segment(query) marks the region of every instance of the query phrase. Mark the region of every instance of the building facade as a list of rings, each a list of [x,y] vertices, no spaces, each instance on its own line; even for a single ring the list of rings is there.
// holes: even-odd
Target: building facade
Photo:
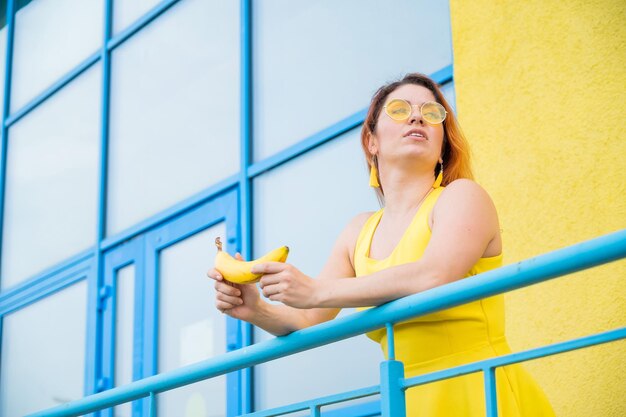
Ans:
[[[378,209],[358,137],[369,99],[380,85],[416,71],[433,76],[457,110],[473,150],[477,179],[491,193],[500,212],[507,264],[626,226],[623,126],[625,53],[624,7],[617,2],[599,2],[593,10],[582,1],[570,9],[555,2],[535,4],[413,1],[158,0],[10,0],[2,8],[5,23],[0,32],[0,83],[3,111],[0,196],[1,229],[0,274],[0,416],[21,416],[274,337],[215,310],[213,284],[206,276],[216,251],[213,239],[220,235],[230,253],[241,252],[248,260],[286,243],[291,249],[289,261],[311,277],[319,273],[340,231],[356,213]],[[157,395],[158,416],[230,416],[378,383],[380,348],[362,336]],[[624,262],[598,269],[602,283],[591,273],[507,294],[508,335],[514,348],[530,347],[624,325],[625,302],[611,297],[623,291]],[[609,402],[625,379],[615,369],[623,360],[623,342],[529,364],[560,415],[622,415],[626,406]],[[328,412],[344,416],[370,416],[377,411],[377,402],[367,398]],[[115,407],[114,416],[148,415],[146,400]],[[584,391],[602,400],[584,401]],[[591,375],[583,384],[577,375]]]

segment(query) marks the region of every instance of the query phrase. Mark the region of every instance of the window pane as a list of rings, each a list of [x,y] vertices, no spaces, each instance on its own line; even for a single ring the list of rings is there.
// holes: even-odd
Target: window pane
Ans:
[[[162,251],[160,261],[159,314],[158,369],[159,373],[175,369],[225,353],[226,349],[226,317],[214,307],[214,290],[211,280],[206,277],[206,272],[212,265],[215,237],[220,235],[225,242],[226,232],[225,225],[221,223],[172,246]],[[226,375],[160,394],[158,398],[159,417],[169,416],[176,417],[184,415],[202,415],[208,417],[224,416],[226,409]],[[186,414],[190,406],[194,411],[203,410],[203,414]]]
[[[2,117],[4,109],[4,82],[5,76],[6,54],[7,30],[6,25],[0,29],[0,117]],[[2,14],[4,17],[5,13],[3,10]]]
[[[116,345],[115,350],[115,376],[114,381],[116,387],[130,383],[133,379],[133,351],[134,307],[134,294],[135,266],[131,265],[121,269],[117,272],[116,283],[116,336],[115,341]],[[130,402],[115,407],[115,417],[130,417],[132,413]]]
[[[103,12],[104,8],[102,0],[35,0],[16,12],[15,23],[11,100],[11,111],[16,111],[96,51],[102,45],[103,27]]]
[[[113,32],[116,34],[123,30],[161,2],[161,0],[115,0],[113,6]]]
[[[218,181],[236,173],[239,168],[239,41],[238,2],[225,2],[194,0],[179,3],[114,52],[112,67],[108,234],[116,233],[200,191]]]
[[[21,416],[84,397],[85,362],[87,286],[84,280],[3,318],[2,351],[0,381],[0,416]]]
[[[337,237],[350,220],[360,212],[377,210],[379,207],[373,191],[368,185],[368,176],[359,138],[359,131],[356,129],[313,151],[259,177],[254,182],[254,245],[256,257],[280,245],[289,245],[290,251],[289,262],[310,276],[315,277],[322,269]],[[256,367],[255,382],[257,410],[376,384],[379,380],[379,363],[383,358],[379,346],[363,336],[351,339],[281,359]],[[274,336],[256,328],[255,341],[262,341]],[[345,309],[341,314],[352,314],[354,309]]]
[[[273,154],[367,106],[375,90],[384,83],[398,78],[406,73],[419,71],[428,74],[452,64],[449,6],[447,2],[400,0],[385,2],[374,0],[315,1],[265,0],[255,3],[253,10],[255,20],[254,37],[254,158],[258,160]]]
[[[99,162],[100,110],[100,90],[101,72],[99,66],[91,69],[39,106],[10,128],[9,135],[3,244],[2,249],[2,289],[14,285],[69,256],[87,248],[95,243],[96,235]]]

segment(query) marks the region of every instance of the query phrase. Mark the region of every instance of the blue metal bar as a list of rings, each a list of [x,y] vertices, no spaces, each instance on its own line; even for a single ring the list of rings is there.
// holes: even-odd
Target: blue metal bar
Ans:
[[[319,407],[343,402],[375,395],[380,393],[380,386],[376,385],[346,392],[318,398],[275,408],[265,410],[243,415],[240,417],[268,417],[282,415],[305,410],[310,409],[315,406]]]
[[[406,417],[405,393],[402,384],[404,377],[404,366],[402,362],[393,360],[387,360],[380,364],[381,383],[380,387],[381,397],[381,413],[382,417]]]
[[[149,403],[149,416],[152,417],[156,417],[156,396],[154,392],[150,392]]]
[[[282,151],[250,166],[248,173],[251,178],[255,177],[267,171],[275,168],[299,156],[304,153],[324,144],[325,143],[340,136],[348,131],[361,125],[363,122],[367,113],[367,109],[363,109],[343,119],[323,130],[311,136],[306,138]],[[453,67],[450,65],[431,74],[431,78],[439,84],[443,84],[452,80],[453,72]]]
[[[7,28],[7,38],[5,62],[4,90],[2,120],[0,143],[0,271],[2,266],[3,240],[4,209],[5,203],[6,183],[8,148],[8,129],[6,122],[9,114],[11,90],[13,49],[14,39],[14,0],[8,0],[6,8]]]
[[[237,370],[344,339],[384,327],[389,322],[398,322],[544,281],[555,277],[615,260],[626,256],[626,229],[610,234],[478,275],[403,298],[380,306],[304,329],[285,336],[269,340],[195,364],[157,375],[59,406],[33,415],[61,416],[66,415],[78,415],[145,396],[151,391],[160,392]],[[493,359],[487,363],[482,363],[478,371],[485,366],[500,366],[506,363]],[[617,334],[595,336],[597,344],[604,342]],[[621,338],[626,337],[626,329],[620,329],[617,335]],[[551,354],[549,348],[543,348],[542,356]]]
[[[240,159],[238,204],[239,208],[237,242],[240,252],[245,259],[253,259],[252,181],[248,174],[248,169],[251,163],[253,144],[252,120],[253,116],[252,85],[253,76],[252,67],[252,0],[240,0],[240,58],[241,62],[240,85]],[[253,411],[252,393],[253,389],[253,368],[244,368],[236,373],[228,376],[229,388],[227,392],[235,395],[228,395],[227,417],[232,417]],[[242,321],[229,319],[227,325],[236,327],[238,348],[253,344],[253,328],[251,324]],[[231,389],[231,385],[236,385],[236,390]]]
[[[6,291],[1,293],[0,298],[0,315],[6,314],[23,307],[47,295],[51,292],[59,290],[85,277],[91,267],[90,262],[94,251],[90,249],[79,254],[67,260],[53,269],[49,269],[32,279]]]
[[[320,407],[318,406],[312,405],[310,408],[311,413],[310,416],[313,417],[320,417],[321,415]]]
[[[10,117],[5,118],[4,125],[8,128],[15,123],[66,85],[83,73],[100,60],[103,56],[103,51],[97,51],[90,56],[53,84],[17,111]],[[109,53],[133,35],[155,19],[180,0],[164,1],[143,16],[113,39],[111,39],[111,19],[105,17],[105,30],[108,34],[104,43],[104,50]],[[105,9],[110,7],[105,3]],[[7,64],[12,63],[8,59]]]
[[[95,361],[85,365],[89,367],[94,367],[93,372],[95,392],[104,390],[113,386],[114,371],[115,323],[115,307],[112,302],[106,304],[108,309],[102,308],[103,302],[115,299],[111,294],[108,300],[101,299],[107,288],[114,288],[114,272],[110,271],[111,283],[105,282],[103,252],[101,248],[101,243],[106,234],[106,212],[107,190],[108,155],[110,92],[110,54],[107,50],[106,45],[111,35],[112,5],[113,0],[104,0],[104,14],[102,45],[98,54],[99,59],[102,64],[102,97],[100,147],[99,186],[98,195],[96,235],[96,243],[94,251],[96,297],[96,306],[90,306],[97,312],[93,321],[95,339],[87,341],[94,344],[92,349]],[[113,408],[100,411],[99,417],[113,416]],[[106,320],[107,312],[110,320]]]
[[[274,155],[256,163],[251,166],[248,171],[250,177],[252,178],[277,167],[321,145],[362,124],[366,115],[366,109],[355,113],[323,130],[297,143]]]
[[[107,250],[129,239],[146,232],[167,222],[170,222],[185,215],[196,208],[209,202],[232,190],[237,184],[239,179],[237,175],[233,175],[205,190],[139,223],[132,227],[105,239],[100,245],[102,250]]]
[[[490,367],[494,368],[570,351],[591,346],[615,341],[626,338],[626,327],[622,327],[617,329],[571,340],[533,349],[501,356],[452,368],[434,372],[406,379],[402,384],[404,389],[419,385],[468,374],[481,371],[486,368]]]
[[[65,86],[89,69],[101,59],[101,51],[96,51],[72,70],[50,86],[41,93],[19,109],[6,119],[4,123],[6,127],[10,127],[53,95]]]
[[[395,338],[393,328],[393,324],[391,323],[387,323],[386,326],[387,341],[388,351],[388,360],[395,360]]]
[[[485,396],[486,404],[486,409],[487,417],[497,417],[498,413],[497,408],[497,399],[496,378],[495,367],[487,367],[483,369],[484,377]]]
[[[430,76],[434,81],[440,85],[444,84],[453,80],[453,66],[452,64],[450,65],[445,67],[431,74]]]
[[[143,28],[161,15],[177,3],[180,1],[178,0],[164,0],[128,27],[111,39],[109,39],[106,46],[109,52],[127,40]]]

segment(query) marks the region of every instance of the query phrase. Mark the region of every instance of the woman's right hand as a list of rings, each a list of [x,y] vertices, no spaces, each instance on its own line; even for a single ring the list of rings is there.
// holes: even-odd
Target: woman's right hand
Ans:
[[[256,284],[236,284],[225,280],[221,274],[214,267],[207,272],[207,276],[215,281],[216,298],[215,305],[218,310],[234,318],[250,322],[261,307],[261,302],[259,291]],[[237,253],[236,258],[243,261],[241,255]]]

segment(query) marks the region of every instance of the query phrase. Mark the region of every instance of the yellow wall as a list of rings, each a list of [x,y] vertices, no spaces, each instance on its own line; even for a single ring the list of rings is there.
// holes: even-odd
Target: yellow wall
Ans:
[[[477,179],[491,194],[499,210],[507,264],[615,231],[626,227],[626,1],[558,0],[531,1],[451,0],[456,98],[460,122],[472,146]],[[507,294],[507,335],[515,351],[620,327],[626,326],[626,260]],[[626,341],[621,341],[530,362],[525,365],[541,384],[559,416],[626,416],[624,392],[626,385]]]

